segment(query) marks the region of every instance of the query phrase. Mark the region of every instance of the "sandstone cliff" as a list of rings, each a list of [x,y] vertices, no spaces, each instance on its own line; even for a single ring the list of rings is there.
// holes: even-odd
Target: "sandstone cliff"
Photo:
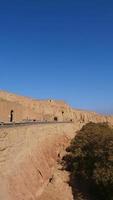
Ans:
[[[81,110],[73,109],[67,104],[63,101],[56,101],[51,99],[47,100],[38,100],[20,96],[3,91],[0,91],[0,120],[3,121],[9,121],[9,117],[11,109],[12,110],[14,110],[14,121],[21,121],[25,119],[34,119],[44,121],[42,120],[53,121],[55,116],[56,118],[57,116],[58,121],[69,121],[71,120],[75,122],[76,123],[82,124],[86,123],[90,121],[99,122],[108,122],[113,123],[113,116],[106,116],[100,115],[94,112],[83,111]]]
[[[73,200],[71,189],[67,183],[68,178],[66,174],[62,176],[62,172],[56,169],[57,161],[61,155],[65,148],[76,133],[76,131],[82,127],[86,123],[91,121],[96,122],[108,122],[113,125],[113,116],[103,116],[98,114],[94,112],[82,111],[83,110],[72,109],[69,105],[62,101],[48,100],[36,100],[29,98],[19,96],[2,91],[0,91],[0,121],[9,121],[10,110],[14,110],[14,121],[21,121],[24,119],[33,119],[45,121],[53,121],[55,116],[60,121],[68,121],[72,120],[74,123],[56,124],[31,125],[27,126],[6,128],[0,128],[0,200],[68,200]]]

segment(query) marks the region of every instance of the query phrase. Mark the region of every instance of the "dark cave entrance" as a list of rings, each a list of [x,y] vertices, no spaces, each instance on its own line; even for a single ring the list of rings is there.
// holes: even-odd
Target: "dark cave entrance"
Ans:
[[[13,115],[14,111],[12,109],[10,112],[10,122],[13,122]]]
[[[58,121],[58,117],[54,117],[54,121]]]
[[[62,116],[64,113],[64,111],[62,111]]]

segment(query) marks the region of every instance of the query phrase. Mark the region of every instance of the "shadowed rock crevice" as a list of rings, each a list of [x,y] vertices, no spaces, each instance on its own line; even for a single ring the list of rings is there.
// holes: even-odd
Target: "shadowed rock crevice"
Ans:
[[[43,176],[40,170],[38,168],[37,170],[42,178],[43,178]]]

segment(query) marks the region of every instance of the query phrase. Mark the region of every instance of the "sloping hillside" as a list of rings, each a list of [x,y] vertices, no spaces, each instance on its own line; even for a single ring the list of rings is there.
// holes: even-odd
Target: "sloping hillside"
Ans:
[[[44,190],[47,186],[56,166],[57,161],[62,151],[68,144],[70,140],[74,135],[74,128],[72,124],[54,124],[50,125],[41,125],[29,126],[14,128],[4,128],[0,129],[0,200],[38,200],[39,198],[43,194]]]

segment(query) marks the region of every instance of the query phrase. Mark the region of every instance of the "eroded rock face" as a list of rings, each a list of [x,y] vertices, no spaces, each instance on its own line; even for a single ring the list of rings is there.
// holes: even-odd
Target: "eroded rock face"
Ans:
[[[11,94],[6,92],[0,91],[0,121],[9,121],[9,115],[11,110],[14,110],[14,121],[21,121],[24,119],[35,119],[43,121],[53,121],[54,117],[58,117],[58,121],[73,121],[73,123],[57,124],[50,124],[26,126],[21,127],[9,128],[1,128],[0,131],[0,200],[57,200],[61,200],[63,199],[68,200],[72,200],[72,195],[69,188],[62,182],[63,176],[57,171],[55,174],[56,180],[53,184],[54,187],[48,184],[53,174],[57,161],[57,160],[61,153],[69,143],[76,133],[75,131],[80,129],[84,124],[91,121],[96,122],[108,122],[113,125],[113,116],[103,116],[96,113],[73,109],[63,101],[45,100],[36,100]],[[67,195],[63,194],[61,190],[66,190]],[[62,185],[59,187],[58,183]],[[57,193],[54,195],[55,191]]]
[[[50,100],[37,100],[25,97],[14,95],[16,94],[7,93],[9,92],[0,91],[0,120],[5,122],[9,121],[9,119],[10,111],[13,110],[14,112],[14,121],[21,121],[27,119],[34,119],[44,121],[42,120],[49,121],[53,121],[55,117],[59,120],[57,121],[73,121],[81,126],[82,125],[86,123],[91,121],[96,122],[108,122],[112,124],[113,124],[113,116],[103,116],[98,114],[94,112],[83,111],[81,110],[73,109],[67,104],[63,101],[59,101],[48,99]]]
[[[0,112],[1,114],[0,119],[3,121],[7,121],[9,120],[9,116],[10,110],[14,110],[14,120],[16,121],[20,121],[24,119],[31,119],[44,120],[48,120],[53,121],[55,116],[56,118],[57,116],[58,120],[62,120],[69,119],[71,116],[71,109],[66,103],[62,101],[48,100],[35,100],[30,98],[18,96],[16,95],[1,91],[0,92]]]
[[[71,138],[72,138],[74,134],[74,128],[72,124],[61,124],[57,125],[53,124],[54,125],[44,125],[24,127],[12,128],[8,128],[0,129],[0,188],[0,200],[35,200],[40,198],[44,190],[47,185],[55,167],[56,163],[61,151],[67,146]]]

